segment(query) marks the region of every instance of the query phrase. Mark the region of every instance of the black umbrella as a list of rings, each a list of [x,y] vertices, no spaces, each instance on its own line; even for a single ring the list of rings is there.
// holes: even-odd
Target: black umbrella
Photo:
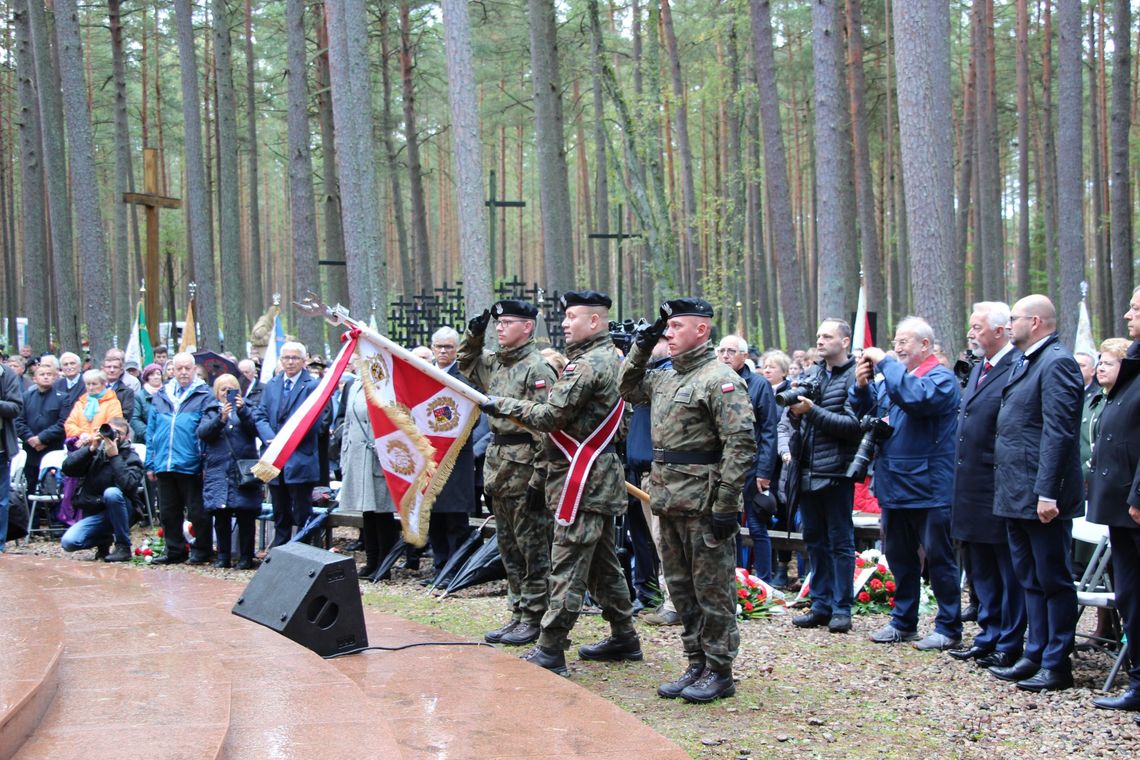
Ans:
[[[463,565],[482,545],[482,524],[479,528],[473,529],[463,543],[458,547],[445,564],[433,578],[428,590],[431,591],[438,587],[445,587]]]
[[[236,364],[231,360],[213,351],[199,351],[194,353],[195,363],[204,367],[207,375],[207,382],[212,386],[217,377],[223,374],[230,374],[237,378],[241,377]]]
[[[404,539],[401,536],[396,542],[393,547],[378,566],[376,570],[368,579],[371,583],[376,583],[382,578],[388,577],[391,570],[405,550],[407,545]]]
[[[503,566],[498,546],[496,533],[475,552],[456,574],[449,584],[445,596],[450,593],[487,582],[506,578],[506,572]]]

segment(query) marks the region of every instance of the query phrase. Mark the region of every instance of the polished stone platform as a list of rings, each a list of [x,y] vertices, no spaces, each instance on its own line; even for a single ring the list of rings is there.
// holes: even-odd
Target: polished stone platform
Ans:
[[[419,647],[396,652],[370,651],[329,661],[264,627],[229,614],[245,583],[167,570],[9,555],[0,555],[0,588],[4,597],[0,636],[0,759],[34,760],[76,756],[95,758],[137,755],[165,758],[255,757],[260,758],[684,758],[686,753],[632,716],[573,683],[490,647]],[[365,610],[370,645],[395,646],[418,641],[458,641],[450,634],[373,610]]]

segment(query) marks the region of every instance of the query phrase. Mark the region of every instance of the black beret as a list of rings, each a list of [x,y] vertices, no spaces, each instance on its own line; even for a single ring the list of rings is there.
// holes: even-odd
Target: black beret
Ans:
[[[714,314],[712,304],[702,299],[694,297],[687,297],[664,301],[660,307],[660,317],[667,320],[674,317],[687,316],[694,316],[712,318]]]
[[[528,301],[520,299],[505,299],[497,302],[491,307],[491,315],[496,319],[503,316],[512,316],[535,320],[538,314],[538,310],[533,304]]]
[[[562,295],[560,300],[563,309],[573,306],[579,306],[602,307],[609,309],[612,305],[612,300],[607,294],[591,290],[585,290],[583,291],[568,291]]]

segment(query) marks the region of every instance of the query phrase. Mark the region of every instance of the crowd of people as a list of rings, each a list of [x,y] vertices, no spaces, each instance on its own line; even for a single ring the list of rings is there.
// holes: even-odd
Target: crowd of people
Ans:
[[[433,565],[441,568],[470,532],[469,516],[491,509],[508,586],[505,622],[484,637],[491,643],[530,647],[523,658],[564,676],[571,630],[586,605],[600,606],[611,635],[577,650],[580,659],[610,661],[643,659],[636,623],[680,626],[687,670],[658,688],[659,696],[700,703],[733,695],[732,664],[739,650],[734,579],[737,566],[780,588],[810,579],[810,606],[791,621],[797,627],[848,633],[854,604],[855,540],[852,513],[857,500],[877,500],[884,552],[897,586],[890,620],[870,640],[945,652],[1031,692],[1070,688],[1077,616],[1072,528],[1075,517],[1108,526],[1116,597],[1130,659],[1128,690],[1094,700],[1098,708],[1140,710],[1140,475],[1136,426],[1140,393],[1140,295],[1138,288],[1124,317],[1129,337],[1105,340],[1096,356],[1072,352],[1058,340],[1056,310],[1044,295],[974,305],[963,371],[955,372],[922,317],[899,321],[890,349],[852,350],[852,328],[840,318],[822,320],[812,349],[758,353],[736,334],[715,339],[713,306],[698,297],[665,301],[654,324],[642,323],[617,351],[607,294],[586,290],[563,295],[565,355],[537,346],[538,309],[526,300],[504,299],[470,320],[464,333],[443,326],[415,353],[491,397],[432,509],[429,542]],[[114,563],[131,558],[130,527],[143,493],[154,492],[167,546],[157,563],[255,567],[255,523],[267,493],[250,468],[317,384],[324,367],[298,342],[281,346],[277,373],[264,384],[251,358],[209,383],[193,355],[156,349],[155,363],[139,368],[114,349],[88,370],[74,353],[33,357],[30,348],[7,359],[0,371],[0,408],[6,461],[23,448],[28,492],[36,492],[44,454],[63,448],[62,548],[95,550],[95,558]],[[349,371],[329,404],[268,488],[276,547],[310,523],[315,488],[333,483],[340,506],[362,512],[360,576],[373,579],[400,536],[399,519],[375,452],[366,390]],[[772,529],[802,530],[803,555],[772,549]],[[938,604],[931,627],[920,631],[921,587],[925,577]],[[1096,635],[1119,642],[1111,614],[1100,615]],[[977,620],[978,634],[963,642],[963,620]],[[962,570],[968,578],[968,607],[963,609]],[[417,567],[419,552],[409,550],[405,566]],[[186,519],[194,526],[188,543],[181,539]]]

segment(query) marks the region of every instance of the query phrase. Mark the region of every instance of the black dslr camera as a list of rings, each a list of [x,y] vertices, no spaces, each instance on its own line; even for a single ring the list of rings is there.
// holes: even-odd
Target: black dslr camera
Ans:
[[[622,351],[623,354],[628,354],[636,337],[637,328],[648,324],[643,317],[635,323],[632,319],[627,319],[621,322],[613,321],[609,321],[609,333],[612,341],[615,347]]]
[[[820,383],[812,378],[799,381],[795,384],[775,395],[775,400],[778,406],[783,407],[792,406],[805,397],[815,403],[819,403],[822,389]]]
[[[876,447],[891,436],[894,430],[892,426],[882,419],[871,414],[867,414],[860,421],[860,429],[864,433],[853,460],[846,471],[846,477],[858,481],[863,481],[866,477],[869,466],[874,456]]]
[[[966,387],[970,375],[974,367],[981,361],[981,357],[976,355],[971,351],[967,350],[963,358],[957,360],[953,368],[953,371],[963,389]]]

